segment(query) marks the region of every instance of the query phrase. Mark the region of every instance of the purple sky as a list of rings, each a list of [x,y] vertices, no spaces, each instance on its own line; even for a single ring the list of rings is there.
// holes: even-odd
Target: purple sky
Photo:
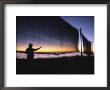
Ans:
[[[62,16],[62,18],[68,22],[70,24],[79,30],[80,30],[81,27],[82,31],[82,32],[86,38],[94,43],[94,16]]]

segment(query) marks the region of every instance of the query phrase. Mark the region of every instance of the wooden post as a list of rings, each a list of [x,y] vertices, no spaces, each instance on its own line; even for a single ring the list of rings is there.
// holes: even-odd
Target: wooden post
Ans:
[[[81,27],[80,30],[80,34],[81,46],[81,57],[82,55],[82,36]]]

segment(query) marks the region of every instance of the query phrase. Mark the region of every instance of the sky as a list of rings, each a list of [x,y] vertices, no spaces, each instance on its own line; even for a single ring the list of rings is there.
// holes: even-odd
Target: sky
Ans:
[[[93,42],[94,42],[94,16],[72,16],[66,17],[68,16],[64,16],[60,17],[62,18],[68,22],[70,24],[79,30],[80,30],[81,27],[82,32],[87,39]]]
[[[60,50],[61,52],[61,50],[66,51],[71,51],[71,50],[75,51],[74,47],[72,46],[73,42],[72,43],[73,39],[72,40],[71,36],[73,37],[71,33],[68,32],[70,31],[65,31],[66,34],[67,32],[67,36],[65,33],[64,36],[58,34],[61,34],[61,32],[57,30],[54,32],[48,31],[48,27],[46,26],[49,26],[52,30],[54,26],[51,25],[54,25],[49,22],[51,21],[46,22],[46,24],[42,26],[41,23],[43,24],[41,18],[41,17],[34,19],[31,20],[31,16],[29,20],[29,18],[25,18],[25,20],[22,16],[22,18],[17,18],[17,50],[25,50],[28,45],[28,44],[32,42],[33,43],[35,48],[36,48],[36,43],[39,48],[41,44],[43,48],[42,48],[38,51],[56,51]],[[93,42],[94,44],[94,17],[92,16],[61,16],[62,20],[63,19],[71,25],[79,30],[80,30],[81,27],[82,31],[82,32],[84,35],[88,40]],[[66,42],[60,43],[60,42],[63,36],[65,41]],[[56,33],[57,36],[55,36],[52,34]],[[52,43],[53,46],[49,45],[49,43]],[[59,27],[55,27],[57,28],[54,28],[55,29],[59,29]],[[45,29],[43,30],[39,29],[42,28],[41,27]],[[47,36],[52,35],[54,36],[50,37],[52,36],[49,37]],[[36,29],[38,29],[37,32],[36,34]],[[59,48],[59,45],[63,45],[61,46]],[[49,23],[50,25],[47,24]],[[54,37],[56,38],[51,38]],[[69,38],[68,36],[69,34]],[[56,25],[56,22],[55,23]],[[34,25],[35,24],[37,25]],[[38,39],[35,39],[36,38]]]

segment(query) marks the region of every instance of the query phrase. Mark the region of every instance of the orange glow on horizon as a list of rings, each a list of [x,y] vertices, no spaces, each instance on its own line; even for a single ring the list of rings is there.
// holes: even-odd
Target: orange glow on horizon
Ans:
[[[71,47],[68,47],[64,46],[66,47],[61,46],[63,47],[53,46],[53,47],[45,45],[46,46],[44,46],[40,49],[34,52],[45,52],[43,53],[48,52],[46,53],[53,52],[53,53],[56,52],[77,52],[75,48]],[[27,47],[28,49],[28,45],[19,45],[16,47],[16,51],[25,51],[26,49]],[[94,45],[92,48],[93,54],[95,52]],[[81,52],[81,48],[79,44],[78,49],[79,47],[79,52]],[[33,48],[36,48],[34,49],[41,47],[39,46],[35,47],[33,44]],[[82,47],[82,51],[83,53],[83,49]]]
[[[63,48],[53,47],[45,47],[47,48],[43,47],[45,48],[42,47],[41,49],[34,51],[37,52],[75,52],[77,51],[73,48],[70,48],[68,47],[69,48],[65,47],[67,48],[61,47]],[[17,47],[16,51],[25,51],[27,47]],[[34,46],[33,48],[35,48]]]

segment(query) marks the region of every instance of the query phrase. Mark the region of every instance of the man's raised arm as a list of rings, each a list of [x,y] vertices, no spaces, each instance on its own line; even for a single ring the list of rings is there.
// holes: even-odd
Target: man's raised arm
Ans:
[[[40,49],[42,47],[38,47],[40,48],[34,49],[35,51]]]

